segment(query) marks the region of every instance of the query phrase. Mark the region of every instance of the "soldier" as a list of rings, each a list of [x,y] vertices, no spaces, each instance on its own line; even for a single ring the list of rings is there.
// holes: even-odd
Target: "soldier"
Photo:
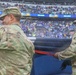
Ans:
[[[32,64],[32,59],[34,51],[34,46],[32,42],[28,39],[20,27],[20,24],[21,14],[19,10],[19,8],[15,7],[12,7],[4,9],[3,13],[0,17],[0,18],[2,21],[3,25],[0,26],[0,75],[30,75]]]
[[[60,59],[60,60],[69,59],[71,60],[72,68],[72,73],[73,71],[72,75],[76,75],[76,29],[75,32],[72,38],[72,41],[69,47],[63,51],[55,53],[54,56]],[[75,19],[74,24],[76,24],[76,20]]]

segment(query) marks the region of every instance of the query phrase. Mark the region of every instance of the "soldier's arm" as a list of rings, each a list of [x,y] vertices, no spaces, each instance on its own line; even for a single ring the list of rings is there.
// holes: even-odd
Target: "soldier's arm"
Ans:
[[[55,53],[55,55],[54,56],[58,58],[63,60],[64,59],[71,58],[75,56],[76,56],[76,33],[75,33],[72,39],[72,41],[69,47],[63,51]]]

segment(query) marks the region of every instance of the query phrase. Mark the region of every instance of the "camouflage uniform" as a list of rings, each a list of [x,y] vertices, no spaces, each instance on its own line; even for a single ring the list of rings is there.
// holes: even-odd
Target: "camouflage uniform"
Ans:
[[[71,75],[76,75],[76,33],[75,33],[72,39],[72,41],[69,47],[63,51],[62,52],[58,52],[58,57],[61,61],[62,60],[69,58],[71,59],[72,67],[73,74]]]
[[[32,64],[32,57],[34,52],[32,51],[34,51],[34,47],[31,41],[29,40],[28,39],[24,33],[18,25],[14,24],[12,25],[5,25],[0,27],[0,75],[30,75],[31,68]]]

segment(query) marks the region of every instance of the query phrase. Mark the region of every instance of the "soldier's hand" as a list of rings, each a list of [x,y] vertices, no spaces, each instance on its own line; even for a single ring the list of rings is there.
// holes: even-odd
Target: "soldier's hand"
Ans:
[[[54,55],[55,58],[58,58],[58,53],[60,52],[56,52]]]
[[[64,70],[67,66],[71,66],[71,60],[69,59],[65,59],[67,60],[64,60],[61,66],[61,70]]]

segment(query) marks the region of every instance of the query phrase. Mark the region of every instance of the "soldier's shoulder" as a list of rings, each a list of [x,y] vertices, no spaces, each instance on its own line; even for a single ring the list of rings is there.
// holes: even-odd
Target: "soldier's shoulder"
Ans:
[[[0,31],[2,31],[12,33],[16,33],[17,31],[15,28],[10,25],[2,25],[4,26],[0,26]]]
[[[5,25],[1,25],[3,26],[0,26],[0,30],[5,30],[7,27]]]
[[[8,27],[12,28],[8,25],[1,25],[0,28],[10,28]]]

